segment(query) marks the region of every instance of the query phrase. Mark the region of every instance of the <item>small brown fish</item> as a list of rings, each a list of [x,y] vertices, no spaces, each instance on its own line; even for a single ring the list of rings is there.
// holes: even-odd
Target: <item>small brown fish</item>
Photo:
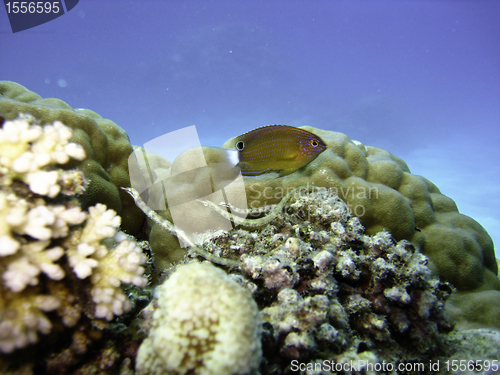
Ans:
[[[307,164],[313,160],[326,149],[326,145],[323,140],[311,132],[295,127],[283,125],[271,125],[258,128],[235,138],[234,147],[238,152],[239,156],[239,166],[244,176],[255,176],[274,171],[279,172],[280,176],[286,175],[291,173]]]

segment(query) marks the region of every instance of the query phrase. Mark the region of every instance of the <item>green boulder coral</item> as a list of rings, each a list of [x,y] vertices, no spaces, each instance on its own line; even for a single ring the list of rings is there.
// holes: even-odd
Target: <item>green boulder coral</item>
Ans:
[[[279,178],[272,178],[271,174],[245,179],[249,207],[255,207],[277,203],[287,189],[307,184],[334,189],[359,218],[369,235],[385,230],[389,232],[398,240],[405,239],[415,244],[432,262],[435,269],[443,280],[451,283],[460,290],[473,290],[481,287],[500,290],[500,283],[496,277],[498,271],[492,240],[483,227],[470,217],[460,214],[453,200],[442,194],[434,184],[423,177],[411,174],[410,170],[404,161],[382,149],[365,145],[351,140],[344,134],[307,127],[302,128],[322,137],[328,148],[313,161],[295,173]],[[234,138],[224,143],[223,148],[235,149]]]
[[[118,189],[123,186],[130,186],[130,181],[128,169],[128,158],[132,151],[132,147],[125,131],[112,121],[103,118],[94,112],[86,109],[74,109],[61,100],[52,98],[43,99],[37,94],[14,82],[6,81],[0,81],[0,117],[6,120],[12,120],[22,113],[30,114],[39,120],[41,124],[50,124],[55,121],[60,121],[71,128],[73,132],[72,141],[82,145],[87,156],[83,161],[74,160],[64,166],[64,168],[73,168],[78,167],[89,181],[85,193],[81,198],[81,202],[86,206],[102,203],[116,211],[123,219],[122,229],[129,233],[138,233],[142,227],[145,218],[127,194]]]

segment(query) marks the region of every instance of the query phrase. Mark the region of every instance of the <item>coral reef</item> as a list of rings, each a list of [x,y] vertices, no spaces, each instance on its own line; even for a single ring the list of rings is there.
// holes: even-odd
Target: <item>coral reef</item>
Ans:
[[[258,309],[250,293],[229,277],[221,270],[208,263],[195,263],[179,266],[166,282],[159,287],[157,306],[153,316],[148,338],[144,340],[139,349],[136,368],[138,374],[216,374],[221,375],[256,374],[261,360],[261,343],[260,339],[261,323]]]
[[[83,109],[73,109],[66,103],[58,99],[44,99],[19,84],[8,81],[0,81],[0,118],[12,120],[22,113],[32,115],[39,120],[41,124],[51,124],[55,121],[60,121],[72,129],[72,142],[79,144],[83,147],[86,157],[82,159],[74,159],[64,163],[64,168],[78,168],[82,171],[89,182],[86,187],[85,194],[78,197],[85,207],[101,203],[117,212],[123,219],[122,229],[128,233],[134,234],[140,231],[144,222],[144,217],[127,195],[118,189],[123,186],[130,186],[130,181],[128,167],[128,158],[132,151],[132,147],[125,131],[112,121],[103,118],[94,112]]]
[[[484,229],[473,219],[459,213],[455,203],[440,192],[438,188],[424,177],[413,175],[404,161],[384,150],[352,141],[344,134],[307,127],[302,127],[324,139],[327,149],[311,162],[293,173],[279,178],[277,172],[243,178],[246,194],[244,204],[234,203],[238,207],[256,208],[278,203],[291,189],[306,185],[332,188],[349,206],[365,228],[366,234],[371,235],[387,230],[397,241],[404,240],[412,242],[429,260],[429,267],[444,281],[448,281],[462,293],[483,305],[486,311],[491,305],[500,306],[500,295],[493,292],[496,303],[475,294],[488,290],[500,292],[500,283],[492,240]],[[227,220],[209,207],[203,207],[196,199],[210,200],[217,204],[241,195],[241,185],[233,183],[238,178],[234,168],[221,173],[213,167],[230,161],[230,152],[235,152],[235,137],[224,144],[223,149],[203,147],[201,151],[208,168],[192,169],[200,157],[200,150],[188,150],[173,161],[171,169],[177,172],[173,175],[164,173],[150,191],[148,204],[152,206],[163,198],[163,185],[174,199],[182,202],[183,216],[174,223],[193,232],[203,233],[209,230],[229,230]],[[150,239],[156,263],[164,267],[172,261],[178,260],[183,253],[174,236],[153,224]],[[474,318],[479,325],[500,328],[499,320],[483,319],[479,316]],[[458,309],[465,308],[464,316],[475,316],[470,306],[456,304]],[[171,206],[159,213],[172,222]],[[496,306],[487,313],[492,316],[500,311]]]
[[[57,121],[50,125],[39,126],[31,115],[24,115],[18,119],[3,122],[0,132],[0,261],[0,353],[12,355],[0,362],[1,372],[16,364],[18,359],[17,352],[40,341],[43,335],[45,341],[34,351],[53,358],[46,365],[50,373],[51,364],[58,368],[57,372],[64,374],[63,363],[75,365],[92,342],[101,338],[100,330],[113,318],[131,309],[132,305],[120,284],[132,284],[143,288],[147,281],[143,276],[146,258],[139,246],[119,230],[121,219],[114,211],[101,204],[89,207],[89,214],[82,210],[76,197],[86,189],[86,179],[78,169],[63,170],[59,167],[73,158],[80,160],[85,159],[85,151],[79,144],[68,142],[72,134],[71,129]],[[72,337],[69,348],[63,348],[67,337]],[[59,344],[57,337],[63,338]]]
[[[273,220],[254,231],[238,229],[205,233],[205,240],[198,246],[211,255],[236,262],[237,266],[228,268],[229,275],[250,291],[259,306],[264,323],[262,341],[264,358],[259,369],[264,374],[281,374],[291,370],[291,361],[308,362],[330,360],[341,362],[362,357],[375,361],[428,360],[446,352],[442,333],[451,330],[452,326],[443,313],[444,302],[451,292],[449,284],[439,281],[427,266],[427,258],[406,240],[396,241],[387,231],[371,236],[365,235],[359,219],[351,214],[347,205],[331,190],[321,189],[305,192],[298,189],[291,202],[283,205],[282,210],[272,210],[269,214]],[[161,328],[155,328],[150,333],[146,347],[150,354],[164,358],[167,354],[151,348]],[[182,309],[198,309],[197,298],[188,297],[193,293],[181,288],[183,292]],[[189,257],[195,260],[205,254],[197,250],[188,249]],[[161,320],[155,317],[152,324],[156,327],[168,325],[168,318]],[[169,284],[172,275],[161,289],[160,294],[178,287]],[[191,330],[186,328],[198,324],[191,322],[183,329],[181,337]],[[170,304],[172,311],[182,301],[178,298]],[[186,266],[183,282],[191,283]],[[177,316],[192,317],[192,313],[176,312]],[[203,308],[204,316],[210,315],[211,307]],[[171,373],[187,373],[178,366]],[[198,288],[213,282],[207,277]],[[147,371],[159,369],[150,363]],[[249,224],[253,219],[245,219],[243,224]],[[156,348],[166,348],[165,341]],[[210,299],[215,301],[220,297],[212,295]],[[167,307],[159,306],[160,310],[168,311]]]
[[[16,83],[0,81],[0,372],[7,374],[67,374],[154,373],[283,374],[293,371],[291,362],[321,363],[324,359],[341,363],[362,359],[373,363],[477,357],[487,360],[498,356],[498,333],[477,329],[486,326],[500,328],[500,286],[491,238],[477,222],[459,213],[454,202],[423,177],[412,175],[404,162],[386,151],[355,142],[342,134],[304,127],[324,140],[328,148],[310,163],[282,178],[275,173],[242,178],[233,164],[234,141],[229,139],[223,149],[206,147],[186,151],[170,165],[161,159],[151,158],[153,188],[139,194],[129,187],[128,158],[132,148],[122,128],[90,111],[74,109],[57,99],[43,99]],[[139,244],[118,229],[137,233],[145,217],[132,198],[141,203],[140,195],[149,203],[141,206],[151,220],[150,242],[159,275],[149,275],[155,283],[162,276],[169,276],[147,308],[135,319],[149,292],[143,276],[146,258]],[[447,314],[463,329],[447,334],[454,327]],[[165,270],[173,261],[184,264]],[[487,340],[488,345],[466,345]],[[32,114],[17,118],[22,111]]]

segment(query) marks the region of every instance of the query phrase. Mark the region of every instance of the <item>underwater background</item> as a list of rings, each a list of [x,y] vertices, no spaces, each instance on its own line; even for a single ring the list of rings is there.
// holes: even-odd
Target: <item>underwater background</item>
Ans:
[[[341,132],[367,145],[384,148],[406,161],[413,173],[428,178],[457,203],[461,213],[471,216],[485,227],[497,245],[496,254],[500,258],[500,148],[500,1],[494,1],[187,1],[156,1],[80,0],[77,6],[65,15],[43,25],[14,34],[10,30],[5,7],[0,10],[0,79],[18,82],[42,96],[62,99],[74,108],[88,108],[115,122],[127,131],[132,144],[141,145],[166,133],[195,124],[203,146],[221,146],[227,139],[264,125],[283,124],[298,126],[309,125],[322,129]]]

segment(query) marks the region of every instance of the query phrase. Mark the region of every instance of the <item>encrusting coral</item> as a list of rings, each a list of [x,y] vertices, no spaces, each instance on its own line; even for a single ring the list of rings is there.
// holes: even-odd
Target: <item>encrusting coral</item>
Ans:
[[[79,144],[68,142],[72,135],[71,129],[59,122],[41,126],[28,114],[11,121],[5,121],[0,129],[0,276],[0,352],[8,354],[39,341],[41,335],[58,334],[74,328],[74,335],[88,339],[84,330],[93,320],[103,319],[110,320],[130,309],[132,305],[119,286],[123,283],[144,287],[146,282],[143,265],[146,259],[138,245],[119,230],[121,219],[114,211],[101,204],[89,207],[89,213],[82,211],[75,197],[86,189],[86,180],[82,173],[77,169],[65,170],[59,167],[73,158],[79,160],[85,159],[85,151]],[[0,362],[0,369],[5,365]]]
[[[122,228],[126,233],[135,234],[141,230],[144,222],[144,217],[127,195],[118,188],[131,185],[128,168],[128,158],[132,151],[132,147],[125,131],[112,121],[103,118],[94,112],[86,109],[74,109],[61,100],[52,98],[43,98],[19,84],[8,81],[0,81],[0,118],[7,120],[13,120],[20,114],[30,114],[39,120],[41,124],[51,124],[55,121],[60,121],[72,130],[72,144],[81,144],[86,155],[84,159],[73,159],[64,163],[64,169],[79,168],[83,173],[88,181],[85,194],[80,195],[79,199],[85,207],[101,202],[118,213],[123,219]]]

